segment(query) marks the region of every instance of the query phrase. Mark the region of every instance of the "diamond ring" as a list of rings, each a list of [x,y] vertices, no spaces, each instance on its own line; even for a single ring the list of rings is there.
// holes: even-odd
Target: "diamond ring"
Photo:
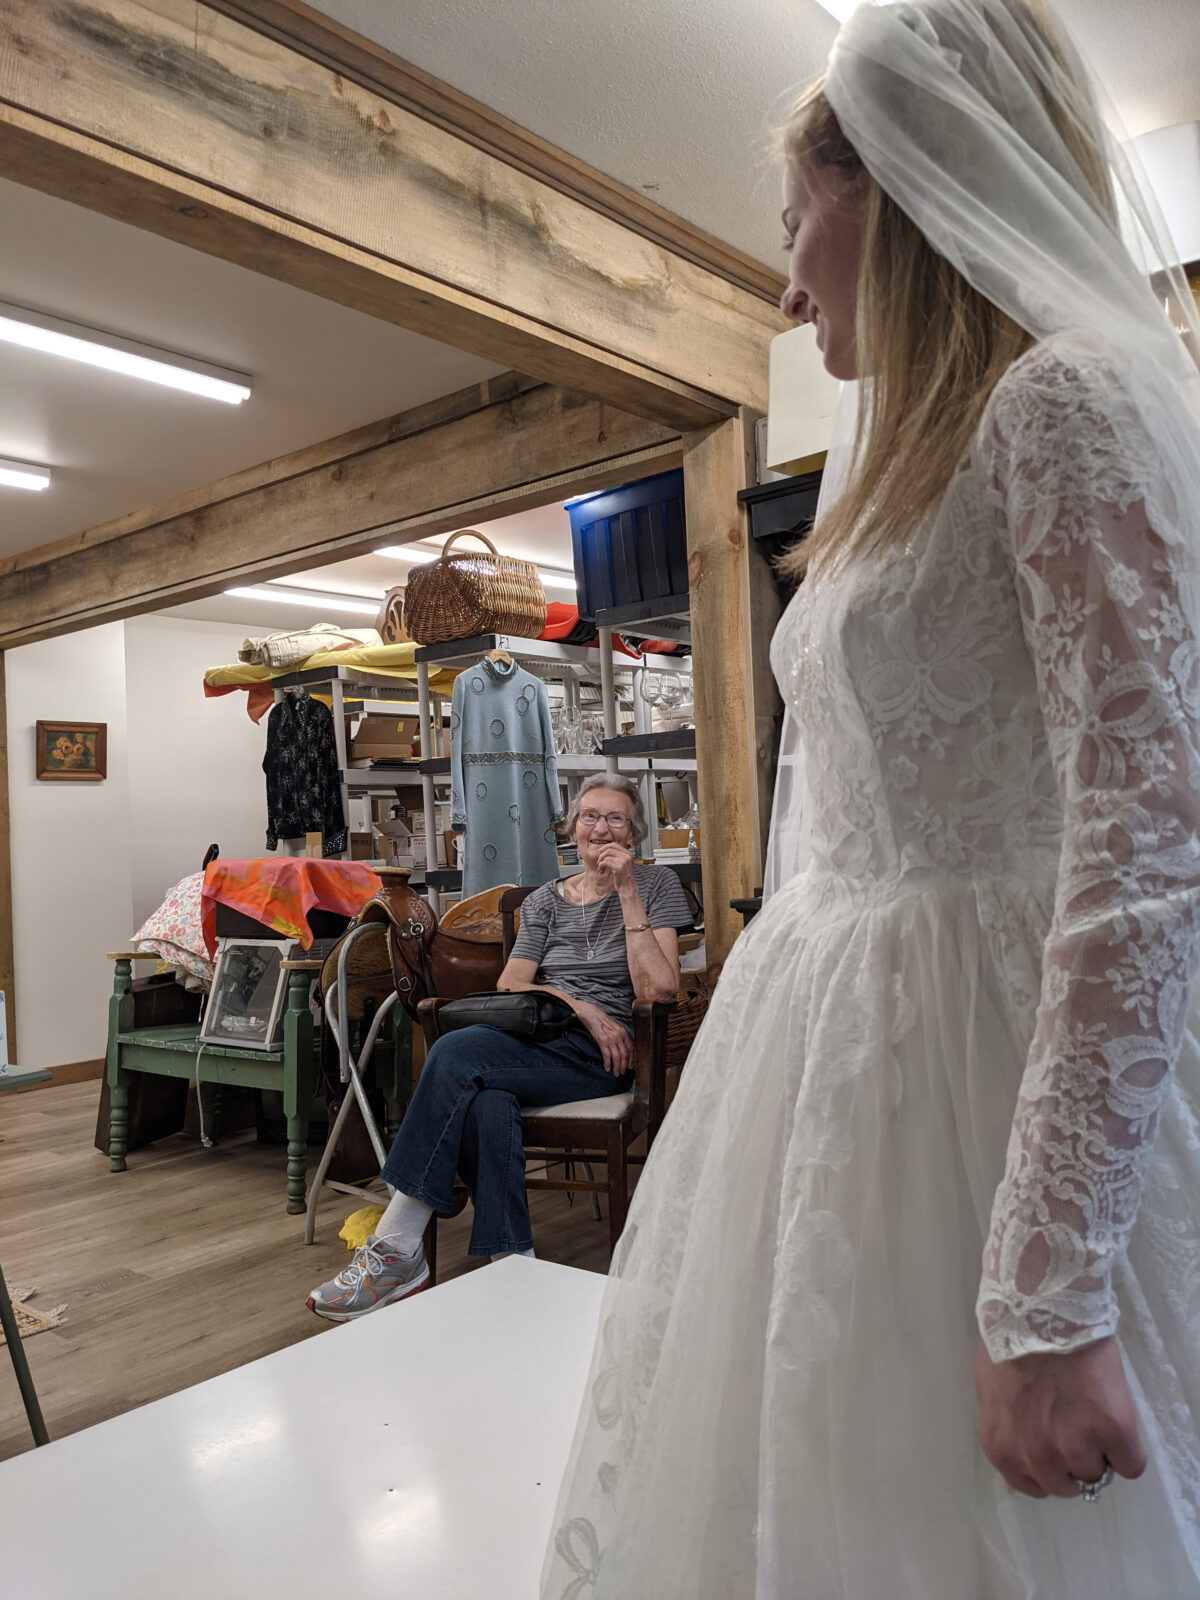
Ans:
[[[1086,1504],[1093,1504],[1097,1502],[1102,1491],[1112,1482],[1114,1474],[1112,1467],[1108,1466],[1100,1478],[1092,1482],[1086,1482],[1082,1480],[1076,1480],[1081,1498]]]

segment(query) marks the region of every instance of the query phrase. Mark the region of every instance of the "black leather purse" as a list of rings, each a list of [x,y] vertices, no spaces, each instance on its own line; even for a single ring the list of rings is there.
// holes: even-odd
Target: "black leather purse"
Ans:
[[[442,1034],[472,1026],[484,1025],[531,1042],[548,1042],[558,1037],[580,1022],[577,1014],[569,1004],[557,996],[537,991],[490,991],[468,995],[441,1005],[437,1012],[438,1030]]]

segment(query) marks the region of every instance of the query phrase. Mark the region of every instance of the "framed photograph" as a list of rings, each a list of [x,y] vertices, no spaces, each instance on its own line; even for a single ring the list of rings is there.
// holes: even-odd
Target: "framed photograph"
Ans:
[[[35,732],[35,776],[39,781],[103,781],[106,777],[106,724],[92,722],[37,721]]]
[[[220,938],[213,981],[198,1039],[204,1043],[231,1045],[245,1049],[273,1050],[281,1046],[288,974],[280,964],[298,951],[298,940],[281,940]]]

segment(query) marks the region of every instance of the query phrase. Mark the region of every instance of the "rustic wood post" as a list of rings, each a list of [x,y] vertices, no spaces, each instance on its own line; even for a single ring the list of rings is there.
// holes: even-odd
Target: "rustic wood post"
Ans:
[[[731,909],[729,900],[749,896],[760,886],[770,810],[778,696],[769,667],[769,644],[780,610],[768,564],[752,542],[738,492],[753,481],[754,413],[743,408],[737,418],[683,435],[683,458],[689,561],[698,778],[707,957],[710,977],[718,972],[742,927],[740,915]]]

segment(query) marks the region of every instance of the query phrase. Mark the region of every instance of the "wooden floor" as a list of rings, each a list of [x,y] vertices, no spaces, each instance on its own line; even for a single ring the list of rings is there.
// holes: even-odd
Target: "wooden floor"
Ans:
[[[306,1294],[349,1260],[337,1229],[361,1201],[325,1189],[313,1247],[303,1245],[304,1218],[285,1214],[284,1152],[242,1134],[210,1150],[179,1135],[130,1154],[127,1172],[114,1176],[92,1142],[100,1084],[89,1081],[0,1097],[0,1263],[9,1284],[36,1284],[35,1306],[67,1305],[65,1325],[23,1341],[52,1440],[332,1329],[305,1308]],[[593,1222],[587,1197],[541,1192],[529,1196],[538,1256],[591,1270],[608,1269],[608,1224]],[[7,1354],[0,1349],[0,1460],[32,1446]],[[439,1281],[476,1268],[466,1257],[470,1211],[439,1227]]]

